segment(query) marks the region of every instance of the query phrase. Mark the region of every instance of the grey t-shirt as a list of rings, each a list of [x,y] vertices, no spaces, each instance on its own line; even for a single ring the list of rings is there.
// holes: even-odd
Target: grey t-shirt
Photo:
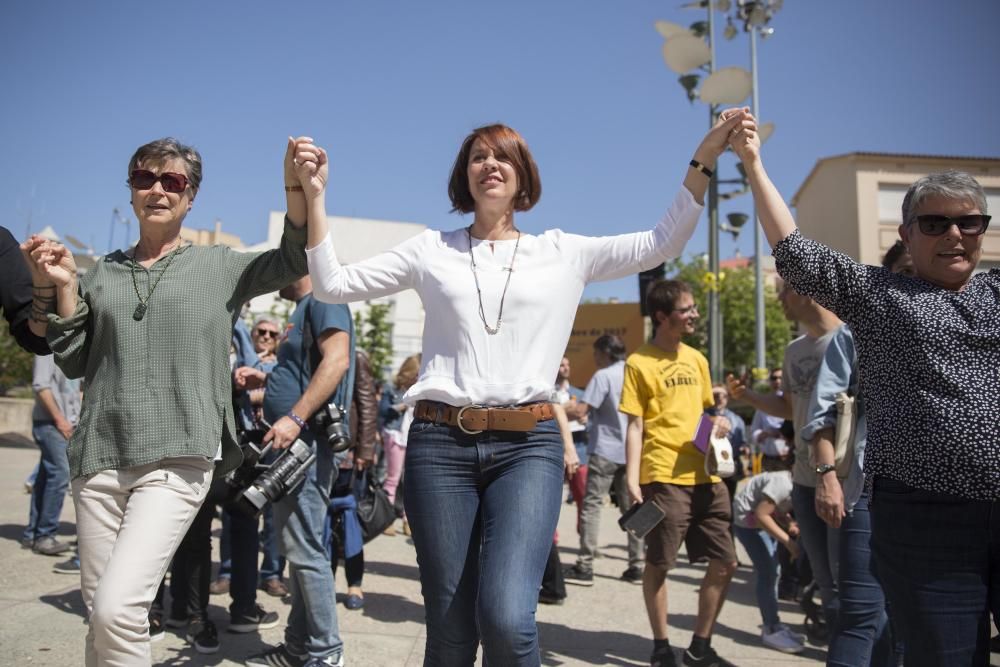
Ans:
[[[733,502],[733,518],[735,525],[746,528],[757,528],[754,512],[757,505],[763,500],[768,499],[775,503],[779,511],[787,512],[791,509],[792,476],[790,471],[780,471],[766,472],[753,477],[737,492]]]
[[[785,393],[791,397],[793,412],[793,422],[795,429],[795,461],[792,473],[792,478],[795,484],[811,487],[816,487],[815,470],[815,458],[807,442],[800,435],[802,427],[808,422],[810,400],[815,384],[817,372],[823,360],[827,347],[836,329],[818,338],[803,335],[791,342],[786,349],[783,367]]]
[[[591,453],[621,465],[625,464],[625,435],[627,424],[627,416],[618,410],[623,386],[625,362],[622,360],[597,371],[592,377],[581,400],[590,406],[589,419]]]
[[[41,390],[46,389],[50,390],[57,406],[69,423],[75,426],[79,420],[81,404],[80,381],[76,379],[70,380],[55,363],[53,355],[37,355],[34,364],[32,386],[36,396]],[[54,421],[52,416],[37,397],[32,414],[32,421],[50,423]]]

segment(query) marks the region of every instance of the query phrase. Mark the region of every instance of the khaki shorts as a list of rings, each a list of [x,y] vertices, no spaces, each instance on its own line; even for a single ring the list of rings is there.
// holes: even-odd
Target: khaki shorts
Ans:
[[[669,570],[676,565],[677,556],[681,543],[685,543],[690,563],[718,559],[728,563],[736,562],[737,558],[730,530],[731,516],[731,502],[728,490],[722,481],[712,484],[682,485],[655,482],[641,486],[643,500],[650,500],[664,510],[666,516],[646,537],[646,563]]]

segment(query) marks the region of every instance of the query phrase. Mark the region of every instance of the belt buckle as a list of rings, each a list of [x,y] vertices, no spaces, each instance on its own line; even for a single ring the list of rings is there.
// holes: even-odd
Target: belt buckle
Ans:
[[[464,427],[461,420],[464,412],[470,408],[479,407],[472,404],[468,404],[459,409],[456,418],[457,425],[460,430],[466,434],[471,435],[475,435],[483,433],[483,430],[471,430]]]

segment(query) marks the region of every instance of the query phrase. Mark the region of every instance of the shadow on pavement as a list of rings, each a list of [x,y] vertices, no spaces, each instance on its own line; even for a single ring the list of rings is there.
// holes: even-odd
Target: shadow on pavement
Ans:
[[[0,524],[0,540],[8,540],[18,542],[21,540],[25,529],[25,524]],[[64,521],[60,521],[56,536],[62,541],[72,541],[75,537],[75,533],[76,527],[74,523]],[[25,493],[25,515],[27,515],[28,497]],[[68,550],[64,555],[68,556],[73,553]]]
[[[82,599],[81,593],[78,587],[66,592],[55,594],[47,594],[39,597],[40,601],[53,607],[63,612],[76,615],[82,619],[86,618],[86,609]]]
[[[0,433],[0,447],[36,449],[38,448],[31,438],[19,433],[8,432],[6,433]]]
[[[402,596],[373,592],[365,592],[365,604],[362,611],[364,615],[380,622],[393,623],[413,622],[418,623],[423,623],[425,619],[424,606]],[[346,613],[342,609],[338,609],[338,614]]]
[[[419,570],[416,566],[412,565],[378,561],[373,561],[365,560],[365,574],[372,574],[382,576],[399,578],[414,581],[419,581]]]
[[[565,665],[565,658],[570,657],[585,664],[626,666],[648,664],[649,653],[648,649],[652,644],[651,640],[631,634],[614,631],[589,631],[551,623],[539,622],[539,643],[541,647],[542,665]]]

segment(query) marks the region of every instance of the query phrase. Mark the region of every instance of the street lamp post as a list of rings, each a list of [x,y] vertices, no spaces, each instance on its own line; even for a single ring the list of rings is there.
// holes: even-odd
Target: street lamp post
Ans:
[[[707,9],[707,22],[696,23],[689,29],[663,21],[656,22],[656,28],[666,40],[663,51],[667,66],[682,75],[679,79],[691,102],[698,98],[709,104],[710,127],[715,125],[719,104],[739,104],[752,94],[752,113],[759,118],[757,86],[756,39],[759,32],[764,38],[774,31],[765,26],[782,5],[782,0],[736,0],[735,5],[729,0],[694,0],[683,7]],[[706,203],[709,221],[708,248],[708,340],[710,368],[713,382],[720,382],[723,374],[723,324],[720,304],[719,201],[748,192],[745,176],[741,171],[742,180],[736,181],[712,179],[709,184]],[[727,15],[725,38],[732,39],[737,33],[732,17],[743,21],[745,30],[750,33],[751,72],[735,67],[716,69],[714,33],[715,8]],[[765,324],[761,234],[754,209],[754,248],[755,374],[766,373]],[[741,182],[743,189],[720,194],[718,185],[729,182]],[[764,123],[759,130],[761,141],[765,141],[773,129],[773,124]],[[696,90],[701,76],[689,73],[697,68],[708,73],[701,90]]]

